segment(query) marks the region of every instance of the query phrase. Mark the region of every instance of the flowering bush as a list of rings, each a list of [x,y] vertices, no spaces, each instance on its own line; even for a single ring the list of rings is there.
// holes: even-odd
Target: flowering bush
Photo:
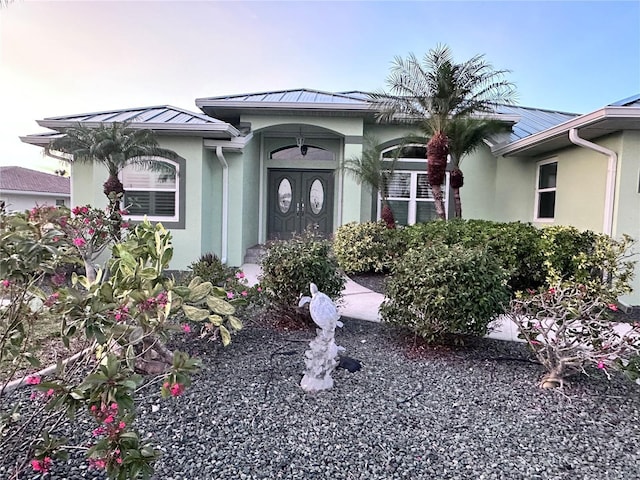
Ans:
[[[37,365],[36,359],[29,356],[24,346],[39,317],[48,313],[61,319],[62,341],[68,345],[71,337],[82,336],[93,342],[94,357],[89,350],[77,355],[74,363],[59,363],[54,374],[49,377],[30,376],[24,381],[37,391],[31,398],[41,403],[35,416],[41,424],[34,431],[38,437],[24,441],[30,426],[26,419],[22,421],[16,406],[5,405],[0,395],[0,430],[3,436],[3,448],[16,459],[15,476],[30,465],[34,471],[44,473],[55,467],[55,459],[65,458],[64,441],[50,436],[49,429],[61,422],[60,411],[66,412],[70,421],[78,410],[86,409],[98,424],[92,431],[96,441],[87,451],[91,466],[105,470],[112,478],[133,478],[150,475],[157,454],[150,445],[141,442],[137,433],[131,426],[135,413],[135,390],[143,381],[155,381],[138,373],[153,373],[160,376],[162,396],[176,396],[184,393],[199,362],[185,353],[169,351],[164,342],[169,332],[179,332],[183,328],[175,322],[183,315],[191,320],[210,323],[212,335],[228,344],[231,332],[243,326],[233,315],[234,309],[211,284],[196,279],[188,286],[177,286],[163,274],[172,256],[170,236],[163,227],[145,222],[132,229],[126,240],[116,243],[112,249],[112,259],[107,263],[108,276],[98,269],[94,280],[73,273],[70,285],[48,294],[37,287],[43,278],[54,273],[66,256],[67,247],[81,248],[102,237],[99,231],[91,233],[92,237],[67,237],[69,221],[60,230],[58,221],[28,214],[0,218],[0,296],[10,299],[9,308],[0,308],[0,361],[27,358]],[[86,212],[79,210],[79,215],[91,215],[88,206]],[[4,386],[13,378],[9,375]],[[101,224],[104,231],[109,225]]]
[[[536,292],[532,291],[518,295],[511,302],[507,316],[518,326],[521,336],[528,344],[547,371],[540,384],[544,389],[563,385],[565,377],[583,371],[589,365],[596,367],[606,373],[612,369],[618,369],[628,364],[631,359],[640,352],[640,324],[616,324],[611,322],[608,312],[617,310],[616,304],[608,303],[608,299],[595,295],[586,285],[573,283],[564,283],[550,289]]]

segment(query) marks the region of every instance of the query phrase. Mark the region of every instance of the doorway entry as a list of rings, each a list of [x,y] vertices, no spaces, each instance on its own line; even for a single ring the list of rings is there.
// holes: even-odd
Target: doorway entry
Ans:
[[[293,235],[302,233],[306,228],[311,227],[319,234],[326,237],[332,233],[333,219],[334,177],[332,170],[308,170],[270,169],[268,175],[268,209],[267,236],[269,240],[282,239],[290,239]]]

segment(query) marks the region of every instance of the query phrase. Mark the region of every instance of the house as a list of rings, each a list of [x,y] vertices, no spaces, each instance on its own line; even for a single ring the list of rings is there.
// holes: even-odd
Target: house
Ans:
[[[33,208],[35,206],[70,206],[70,178],[46,173],[16,166],[5,166],[0,168],[0,207],[8,211],[21,211]]]
[[[344,223],[378,218],[380,209],[378,196],[339,168],[342,160],[362,154],[364,135],[373,135],[383,146],[383,155],[392,158],[411,127],[401,123],[377,123],[375,105],[366,93],[357,91],[334,93],[303,89],[201,98],[195,100],[201,114],[167,106],[145,107],[49,118],[37,122],[54,132],[23,137],[24,142],[44,146],[63,128],[81,123],[88,126],[104,123],[129,121],[134,128],[149,128],[156,132],[160,145],[175,150],[182,158],[169,164],[177,173],[171,181],[161,180],[157,173],[126,169],[121,177],[127,191],[126,200],[134,219],[148,218],[161,221],[173,232],[175,253],[171,268],[184,268],[204,252],[213,252],[232,265],[240,265],[248,248],[273,238],[285,238],[311,225],[327,236]],[[502,138],[487,139],[486,145],[464,160],[465,186],[461,190],[464,218],[532,222],[537,225],[565,224],[618,236],[624,233],[640,239],[640,94],[584,115],[505,105],[492,116],[510,125],[512,130]],[[403,147],[389,190],[389,199],[398,222],[408,224],[434,218],[433,199],[426,179],[424,146]],[[101,186],[107,176],[101,167],[75,163],[72,167],[72,190],[75,204],[106,204]],[[635,281],[636,293],[623,300],[640,305],[640,270]]]

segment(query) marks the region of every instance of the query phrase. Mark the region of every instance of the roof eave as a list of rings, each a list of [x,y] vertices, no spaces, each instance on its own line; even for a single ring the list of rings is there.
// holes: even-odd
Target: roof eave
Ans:
[[[563,136],[572,128],[583,128],[605,119],[622,118],[640,118],[640,108],[634,108],[613,106],[607,106],[593,112],[579,116],[537,133],[508,144],[500,146],[492,151],[493,154],[500,156],[515,155],[546,141]]]
[[[239,130],[227,123],[205,124],[174,124],[145,122],[147,123],[131,123],[128,128],[150,130],[158,132],[178,133],[181,134],[188,133],[198,135],[208,135],[215,133],[236,137],[240,135]],[[106,124],[110,124],[114,122],[83,122],[64,120],[55,120],[46,119],[37,121],[38,125],[55,130],[66,128],[74,127],[80,124],[89,128],[96,128]]]

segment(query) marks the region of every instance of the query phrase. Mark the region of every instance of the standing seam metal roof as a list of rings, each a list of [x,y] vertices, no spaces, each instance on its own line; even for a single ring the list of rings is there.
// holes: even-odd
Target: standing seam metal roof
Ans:
[[[116,110],[84,114],[80,114],[46,118],[47,121],[88,122],[120,122],[143,123],[186,124],[198,125],[215,124],[222,124],[226,123],[216,119],[205,115],[170,106],[155,106],[151,107],[146,107]]]
[[[332,103],[339,104],[356,104],[369,103],[365,99],[350,95],[338,93],[325,92],[316,90],[301,89],[295,90],[288,90],[224,96],[209,97],[198,99],[200,101],[207,101],[261,103],[309,103],[328,104]]]

